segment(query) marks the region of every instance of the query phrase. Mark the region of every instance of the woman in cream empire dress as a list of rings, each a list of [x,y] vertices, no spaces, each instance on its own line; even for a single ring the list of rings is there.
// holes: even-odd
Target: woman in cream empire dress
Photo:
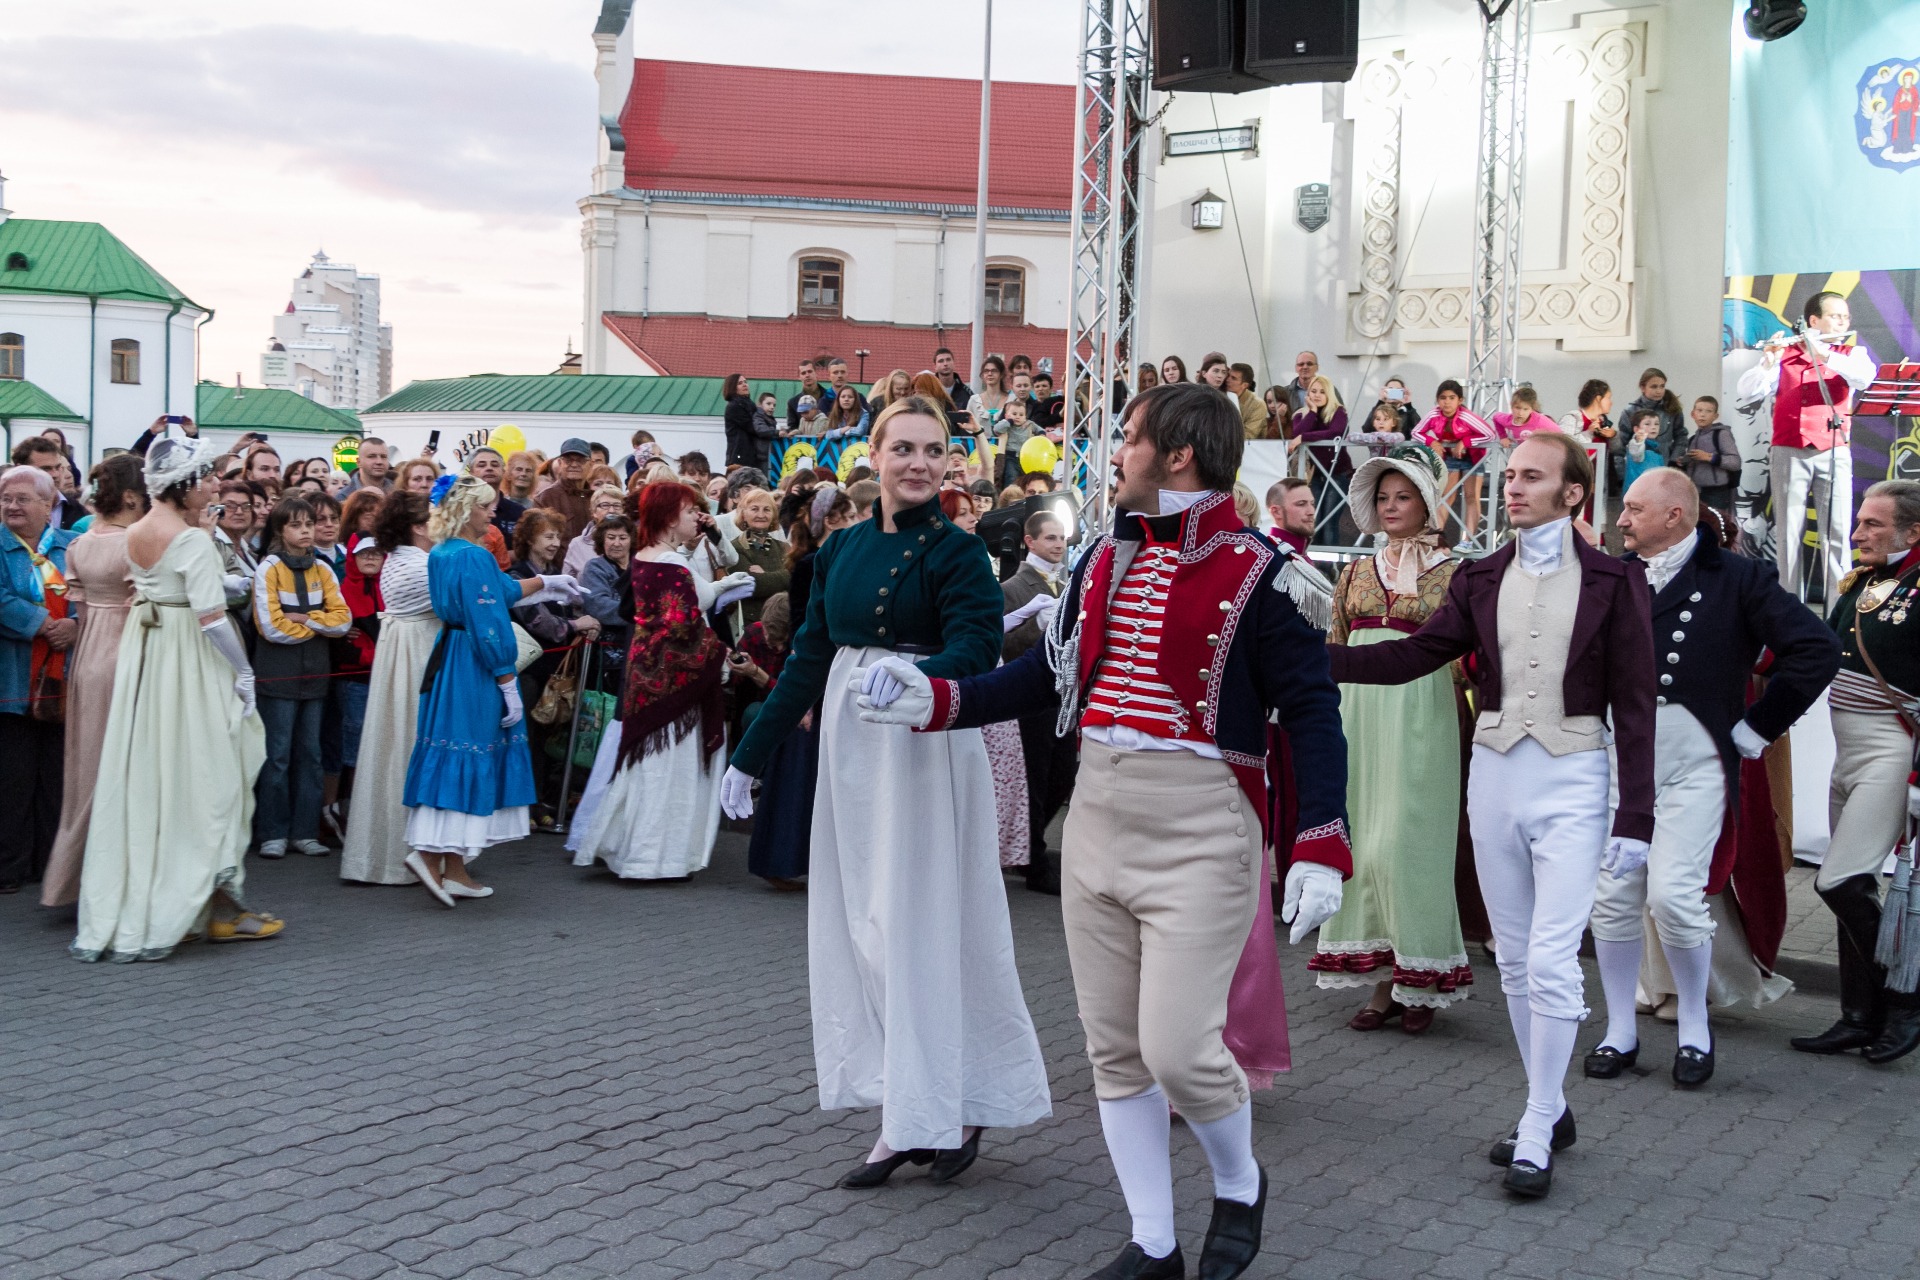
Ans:
[[[123,455],[96,465],[93,475],[96,512],[87,532],[68,546],[67,573],[69,607],[78,607],[81,634],[69,661],[62,815],[42,883],[41,904],[48,907],[64,906],[77,900],[99,766],[112,701],[119,648],[131,608],[132,582],[126,548],[127,526],[144,514],[147,505],[138,457]]]
[[[264,730],[252,704],[252,674],[228,617],[220,555],[197,519],[212,494],[202,478],[210,473],[214,449],[209,443],[162,440],[149,454],[146,477],[157,507],[129,532],[128,551],[134,599],[117,658],[114,689],[98,771],[115,785],[97,788],[81,877],[77,935],[70,952],[81,960],[160,960],[192,932],[220,941],[273,936],[283,922],[245,909],[241,901],[242,860],[250,838],[254,779],[265,757]],[[139,552],[172,532],[153,564],[141,565]]]
[[[407,866],[407,812],[402,803],[403,784],[415,741],[421,682],[442,626],[432,607],[428,588],[429,504],[418,494],[400,494],[386,499],[376,523],[375,538],[388,553],[379,578],[384,609],[370,677],[365,724],[340,869],[341,879],[372,884],[409,886],[418,880]]]

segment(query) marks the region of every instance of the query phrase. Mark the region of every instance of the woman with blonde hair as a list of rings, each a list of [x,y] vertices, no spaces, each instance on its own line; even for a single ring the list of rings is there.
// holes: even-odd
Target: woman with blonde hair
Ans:
[[[869,398],[870,411],[876,420],[880,412],[891,402],[914,394],[914,380],[904,369],[894,369],[884,378],[873,385],[873,393]]]
[[[395,471],[392,491],[402,492],[430,493],[439,476],[439,468],[433,461],[423,458],[415,458],[402,463]]]
[[[503,573],[481,543],[499,502],[496,490],[474,476],[462,476],[446,491],[428,523],[435,545],[428,557],[428,587],[432,610],[444,623],[421,682],[417,734],[402,800],[408,811],[406,864],[441,905],[452,907],[457,897],[486,897],[493,891],[472,883],[465,865],[490,846],[524,837],[530,830],[529,811],[536,798],[516,669],[517,647],[508,606],[579,600],[579,584],[564,574],[544,574],[516,580]]]

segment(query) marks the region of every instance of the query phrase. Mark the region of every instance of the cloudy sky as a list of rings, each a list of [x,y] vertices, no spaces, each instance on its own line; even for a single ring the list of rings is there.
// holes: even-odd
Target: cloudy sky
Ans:
[[[317,249],[382,277],[383,314],[396,328],[396,386],[414,378],[550,370],[582,325],[576,201],[585,194],[596,143],[591,33],[600,0],[333,0],[317,6],[262,6],[252,0],[61,0],[0,0],[0,171],[7,175],[6,204],[21,217],[101,221],[216,317],[203,329],[202,376],[257,382],[259,357],[294,277]],[[805,48],[809,67],[978,78],[982,0],[702,0],[635,0],[640,56],[780,67]],[[1080,9],[1075,0],[1002,0],[996,11],[995,78],[1071,81]]]

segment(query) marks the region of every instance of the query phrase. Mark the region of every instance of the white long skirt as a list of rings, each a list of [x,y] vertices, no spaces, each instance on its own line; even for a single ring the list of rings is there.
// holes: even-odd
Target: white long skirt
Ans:
[[[724,746],[703,758],[697,728],[685,734],[664,751],[656,752],[615,771],[613,764],[619,744],[618,724],[610,725],[596,754],[594,768],[568,843],[578,867],[602,861],[621,879],[657,879],[685,877],[708,866],[720,819],[720,782],[725,770]]]
[[[406,867],[408,814],[402,803],[406,774],[415,741],[420,685],[442,624],[431,612],[415,614],[384,614],[369,680],[369,697],[340,867],[341,879],[383,885],[414,884],[417,877]]]
[[[835,659],[825,694],[820,768],[811,835],[809,957],[816,1064],[823,1109],[881,1106],[881,1139],[896,1150],[958,1147],[963,1126],[1010,1128],[1032,1123],[1051,1114],[1047,1076],[1018,976],[999,858],[992,776],[980,730],[924,733],[862,722],[848,687],[851,670],[892,651],[842,648]]]

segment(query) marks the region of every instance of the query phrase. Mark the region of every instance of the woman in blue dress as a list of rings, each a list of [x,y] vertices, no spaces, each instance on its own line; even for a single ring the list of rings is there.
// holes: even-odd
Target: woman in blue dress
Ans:
[[[408,810],[406,864],[440,903],[451,908],[458,897],[487,897],[493,891],[472,881],[464,865],[490,846],[526,836],[536,793],[516,676],[516,643],[508,611],[511,605],[578,600],[579,586],[566,575],[535,575],[519,581],[502,572],[482,542],[498,503],[496,491],[479,479],[465,475],[442,489],[428,527],[435,544],[427,562],[431,605],[444,624],[423,678],[415,740],[402,801]]]

